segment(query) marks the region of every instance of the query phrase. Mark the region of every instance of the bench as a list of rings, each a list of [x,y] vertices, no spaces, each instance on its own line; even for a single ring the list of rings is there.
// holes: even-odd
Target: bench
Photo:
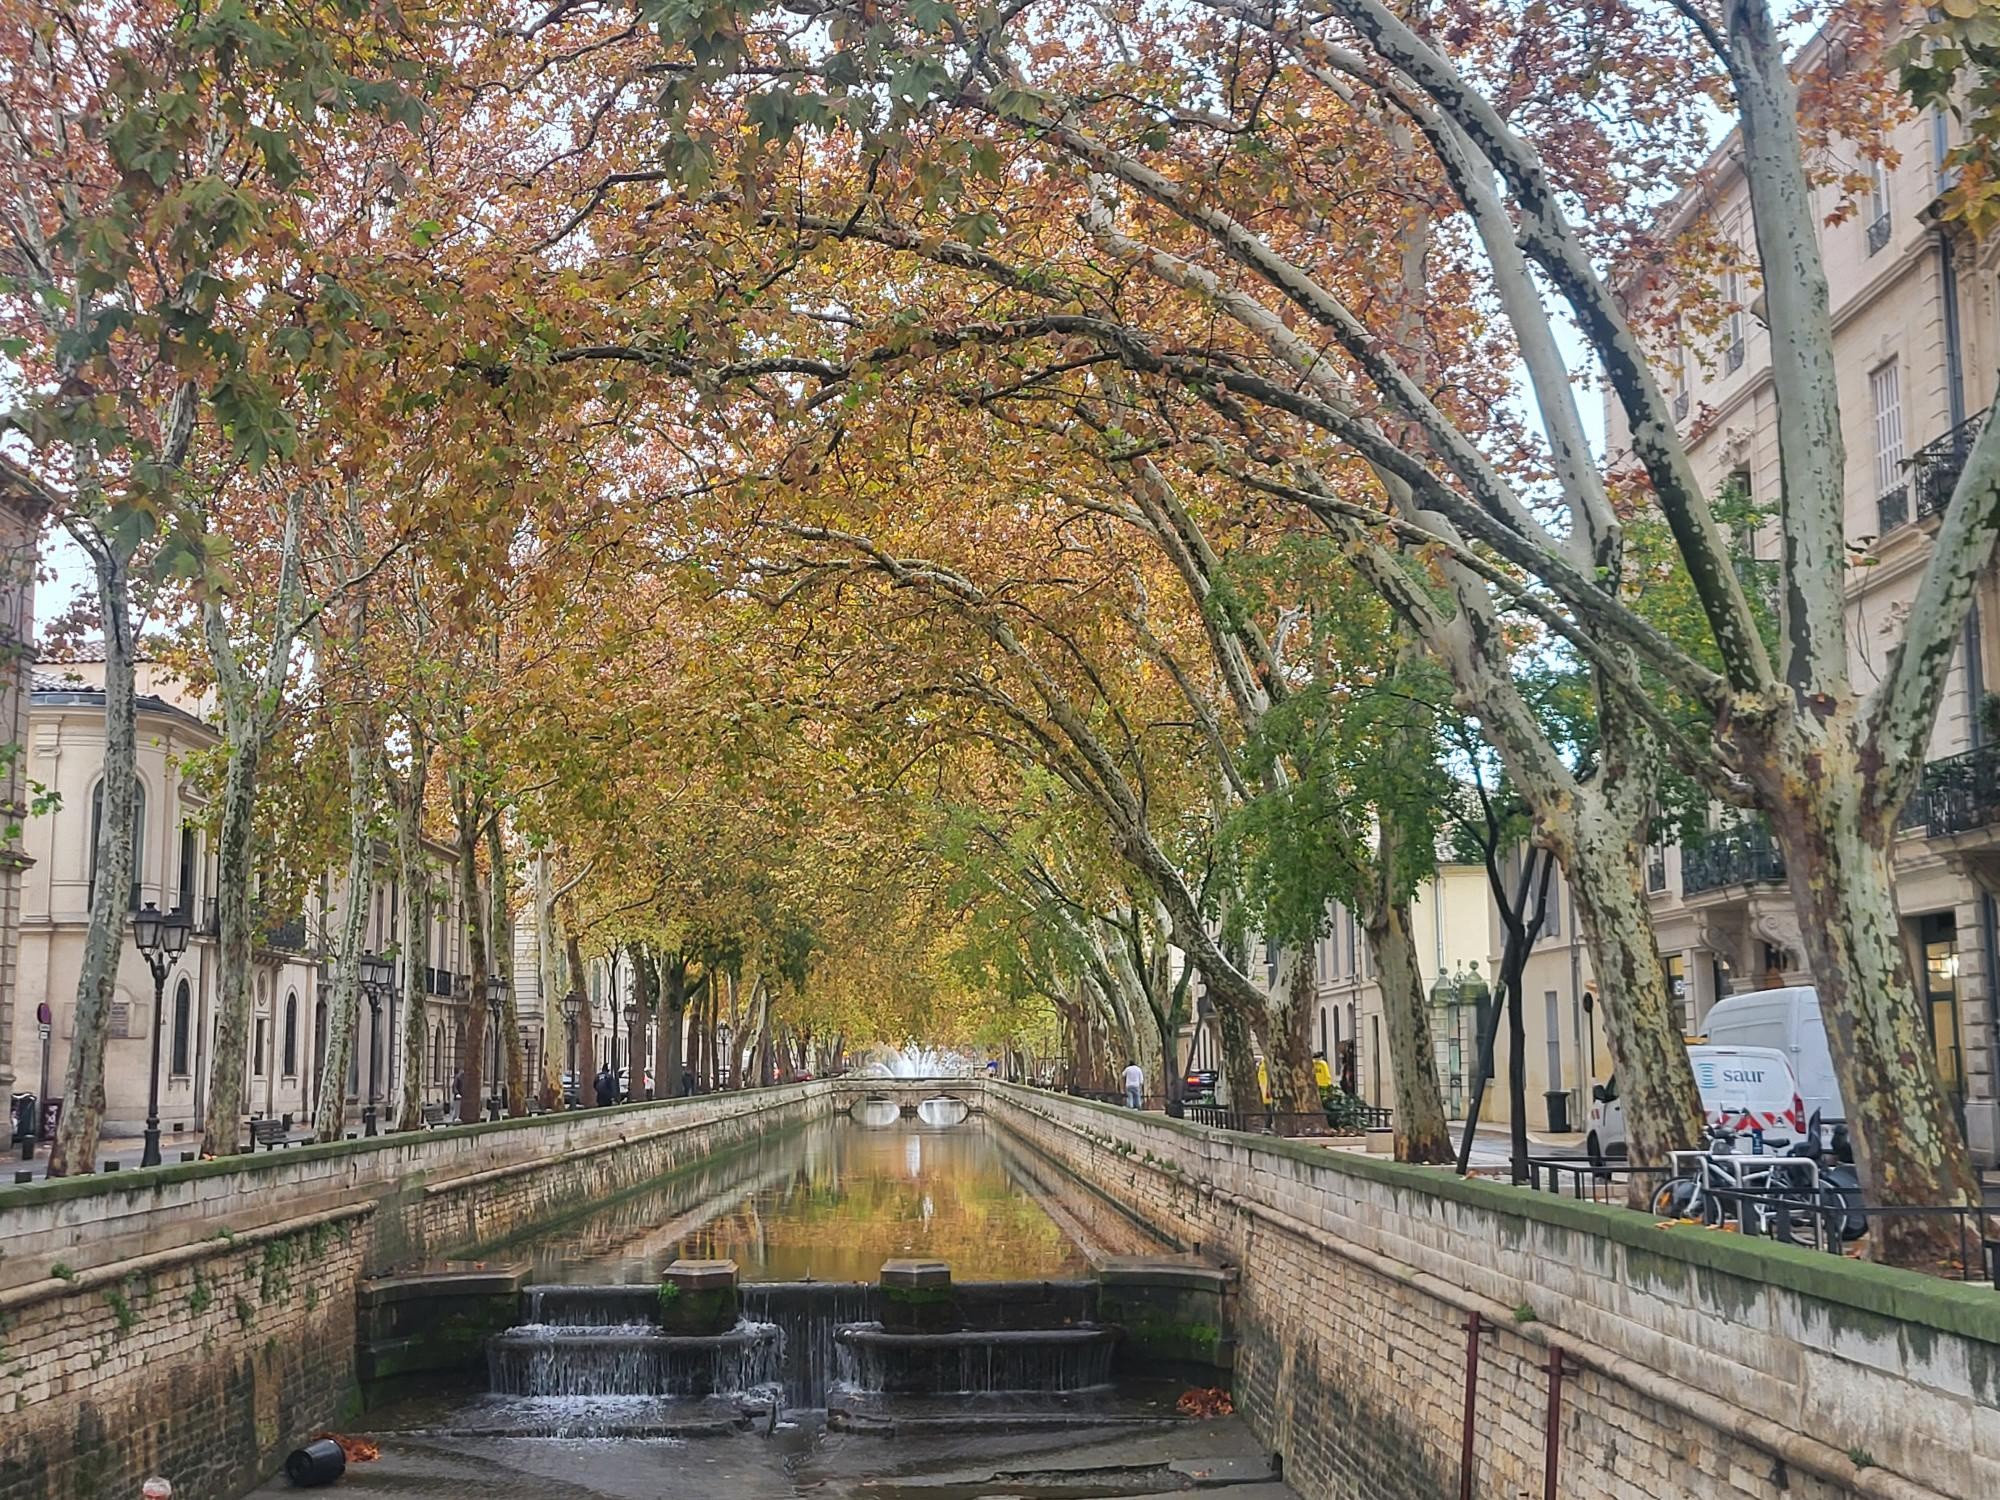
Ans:
[[[258,1118],[250,1122],[251,1141],[253,1150],[260,1146],[271,1149],[287,1144],[291,1128],[289,1120]]]
[[[442,1126],[449,1122],[450,1112],[447,1105],[440,1103],[435,1103],[422,1106],[421,1116],[423,1125],[432,1128]]]

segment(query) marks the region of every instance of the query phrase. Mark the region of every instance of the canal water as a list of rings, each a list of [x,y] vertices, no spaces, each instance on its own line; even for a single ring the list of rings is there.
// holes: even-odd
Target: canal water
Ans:
[[[764,1140],[607,1201],[583,1215],[492,1250],[488,1260],[528,1268],[520,1324],[490,1341],[486,1389],[438,1389],[365,1414],[349,1432],[379,1446],[378,1459],[351,1464],[339,1488],[351,1496],[401,1500],[701,1496],[703,1500],[919,1500],[1001,1494],[1064,1500],[1229,1488],[1232,1500],[1295,1500],[1238,1420],[1189,1421],[1175,1412],[1182,1381],[1113,1372],[1118,1330],[1096,1324],[1092,1264],[1106,1254],[1159,1254],[1168,1248],[1047,1162],[1012,1146],[978,1117],[939,1104],[912,1121],[889,1106]],[[740,1320],[727,1334],[671,1336],[658,1323],[660,1274],[675,1258],[735,1260],[743,1283]],[[875,1284],[887,1259],[940,1259],[952,1267],[956,1316],[932,1332],[885,1326],[887,1304]]]
[[[586,1216],[503,1247],[494,1258],[529,1262],[532,1284],[656,1284],[674,1259],[734,1259],[744,1282],[874,1281],[886,1259],[915,1257],[944,1260],[959,1281],[1037,1280],[1087,1275],[1091,1259],[1077,1236],[1112,1237],[1120,1250],[1148,1237],[1130,1225],[1084,1230],[1076,1213],[1049,1199],[1033,1174],[1049,1172],[1004,1146],[977,1115],[949,1124],[894,1117],[879,1124],[839,1118],[777,1136],[609,1202]],[[1082,1204],[1080,1213],[1093,1221],[1105,1217],[1095,1204]]]

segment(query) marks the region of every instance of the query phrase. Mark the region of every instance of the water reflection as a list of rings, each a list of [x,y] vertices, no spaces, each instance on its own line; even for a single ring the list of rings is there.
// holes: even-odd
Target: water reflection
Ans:
[[[873,1280],[885,1259],[912,1256],[946,1259],[960,1280],[1049,1278],[1085,1274],[1089,1261],[1035,1197],[981,1120],[939,1130],[911,1120],[873,1129],[838,1119],[764,1142],[754,1149],[667,1179],[517,1246],[533,1264],[532,1281],[603,1284],[654,1281],[675,1257],[735,1259],[745,1280]]]
[[[877,1129],[896,1126],[901,1120],[901,1108],[896,1102],[885,1100],[864,1100],[853,1108],[851,1117],[864,1127]]]

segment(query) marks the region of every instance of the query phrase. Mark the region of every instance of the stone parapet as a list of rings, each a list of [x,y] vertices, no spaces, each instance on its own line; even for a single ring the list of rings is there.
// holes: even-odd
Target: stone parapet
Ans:
[[[992,1085],[988,1117],[1195,1256],[1238,1269],[1234,1390],[1238,1405],[1285,1460],[1285,1477],[1309,1500],[1348,1494],[1411,1500],[1458,1494],[1472,1370],[1473,1495],[1824,1500],[1854,1496],[1966,1500],[2000,1493],[2000,1291],[1689,1226],[1663,1227],[1646,1215],[1302,1143],[1226,1132],[1035,1090]],[[1549,1411],[1556,1411],[1556,1488],[1547,1492]]]

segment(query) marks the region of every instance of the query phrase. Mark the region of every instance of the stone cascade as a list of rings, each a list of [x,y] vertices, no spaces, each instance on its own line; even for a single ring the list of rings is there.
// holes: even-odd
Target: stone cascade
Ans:
[[[1080,1391],[1109,1384],[1118,1330],[1086,1320],[1062,1326],[995,1326],[994,1309],[1004,1310],[1010,1300],[1001,1296],[962,1297],[953,1283],[949,1266],[939,1261],[893,1260],[884,1265],[880,1279],[880,1321],[847,1325],[837,1331],[841,1384],[860,1394],[902,1396],[1042,1394]],[[968,1312],[989,1310],[978,1325],[969,1321]]]
[[[578,1318],[584,1321],[531,1322],[492,1336],[487,1345],[489,1384],[495,1395],[576,1398],[615,1396],[702,1398],[737,1395],[776,1388],[780,1382],[782,1337],[776,1325],[744,1321],[740,1315],[735,1262],[676,1260],[659,1288],[535,1288],[524,1297],[531,1317]]]

